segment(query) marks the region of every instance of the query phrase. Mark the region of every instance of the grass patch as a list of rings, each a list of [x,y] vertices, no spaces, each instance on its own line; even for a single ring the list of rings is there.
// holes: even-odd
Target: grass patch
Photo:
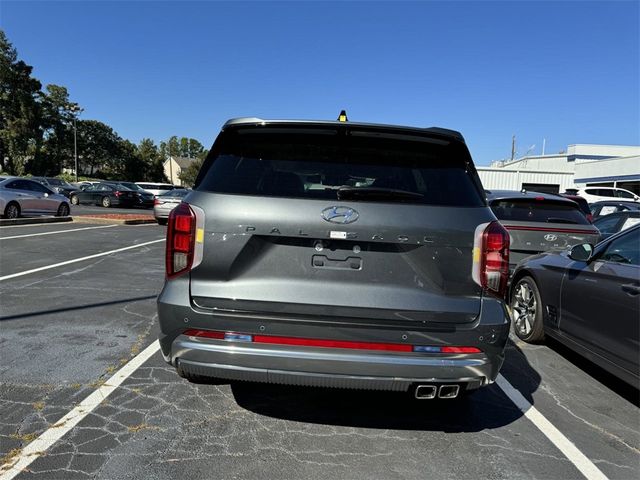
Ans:
[[[19,440],[23,443],[29,443],[39,436],[35,433],[23,434],[14,433],[9,435],[10,438]]]
[[[32,404],[33,408],[38,411],[40,411],[44,409],[45,405],[45,403],[41,401],[40,401]]]
[[[3,456],[0,460],[1,468],[0,466],[0,471],[9,470],[13,464],[13,460],[22,452],[22,448],[16,448],[11,450]]]

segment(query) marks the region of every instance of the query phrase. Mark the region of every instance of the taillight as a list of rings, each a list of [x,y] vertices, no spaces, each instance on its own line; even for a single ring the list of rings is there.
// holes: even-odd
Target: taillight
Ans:
[[[161,203],[161,201],[159,199],[155,198],[154,201],[154,206],[156,205],[160,205]]]
[[[122,193],[123,192],[117,191],[115,191],[114,194],[116,197],[120,197]]]
[[[187,203],[181,203],[171,211],[168,222],[166,249],[166,272],[168,279],[190,269],[192,265],[195,245],[196,233],[196,218],[194,212]]]
[[[510,240],[509,233],[499,222],[495,221],[494,222],[482,224],[476,228],[474,245],[472,277],[476,283],[486,290],[501,297],[505,297],[509,273],[509,246]]]

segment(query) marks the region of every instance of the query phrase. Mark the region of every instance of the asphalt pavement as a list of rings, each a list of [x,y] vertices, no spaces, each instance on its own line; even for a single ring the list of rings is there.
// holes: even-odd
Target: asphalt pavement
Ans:
[[[155,299],[163,284],[164,227],[154,225],[124,226],[47,224],[0,228],[0,457],[9,464],[26,459],[31,444],[39,447],[21,472],[0,469],[0,480],[17,473],[16,478],[72,479],[275,478],[315,479],[338,478],[370,479],[481,478],[637,478],[640,467],[640,424],[638,392],[557,344],[530,346],[515,340],[509,343],[502,375],[532,407],[526,415],[498,384],[491,385],[462,400],[416,401],[407,394],[302,388],[246,383],[190,383],[178,377],[173,368],[164,362],[155,345],[158,331]],[[554,427],[581,455],[568,455],[550,432]],[[80,420],[71,426],[61,419],[70,412],[77,412]],[[94,407],[86,408],[86,398],[96,393],[102,396]],[[534,410],[550,423],[552,429],[530,413]],[[592,464],[601,477],[584,467]],[[147,352],[150,357],[135,364]]]

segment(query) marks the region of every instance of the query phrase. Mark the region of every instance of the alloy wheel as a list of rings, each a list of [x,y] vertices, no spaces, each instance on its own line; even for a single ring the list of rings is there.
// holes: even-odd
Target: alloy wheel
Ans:
[[[513,297],[511,306],[513,313],[514,325],[518,332],[522,336],[528,336],[533,329],[537,310],[537,303],[534,293],[529,284],[525,281],[521,281],[516,287],[515,293]]]

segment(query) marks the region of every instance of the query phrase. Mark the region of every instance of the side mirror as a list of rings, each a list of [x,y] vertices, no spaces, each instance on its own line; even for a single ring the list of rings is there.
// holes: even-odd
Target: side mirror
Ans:
[[[581,244],[573,246],[570,250],[569,254],[569,258],[576,261],[586,262],[590,261],[593,254],[593,246],[588,243],[584,243],[586,244]]]

